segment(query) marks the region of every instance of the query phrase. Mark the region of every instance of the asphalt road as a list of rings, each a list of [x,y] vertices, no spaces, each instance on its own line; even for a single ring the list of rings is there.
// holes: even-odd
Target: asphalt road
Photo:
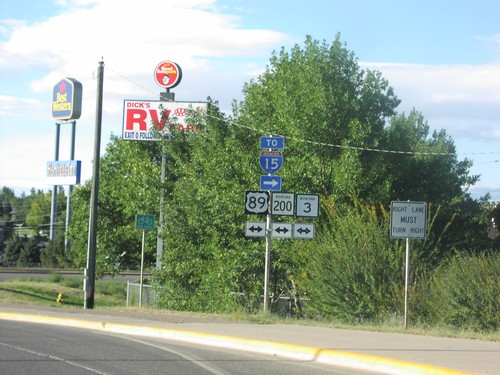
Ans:
[[[293,359],[301,358],[306,363],[324,363],[335,364],[342,363],[353,370],[379,368],[382,373],[387,369],[399,374],[455,374],[465,372],[479,374],[500,374],[500,343],[474,340],[362,331],[320,327],[271,324],[264,325],[230,321],[205,316],[171,313],[158,311],[116,310],[88,310],[21,305],[5,305],[0,302],[0,343],[4,343],[4,327],[10,327],[10,321],[19,321],[77,328],[83,328],[103,334],[110,332],[133,336],[140,340],[148,341],[154,338],[173,341],[180,345],[199,343],[212,347],[215,351],[238,348],[247,352],[251,358],[263,354],[278,355]],[[4,348],[0,344],[0,374],[9,373],[1,370]],[[241,359],[226,359],[228,363],[243,363]],[[203,358],[213,358],[209,355]],[[397,367],[399,372],[393,371]],[[255,370],[259,374],[264,372]]]
[[[89,310],[29,305],[5,305],[0,302],[0,342],[12,344],[4,340],[4,332],[8,332],[10,327],[19,322],[87,330],[93,334],[118,334],[144,342],[156,341],[183,346],[205,346],[208,351],[227,353],[237,350],[241,352],[237,357],[220,357],[219,361],[230,363],[243,363],[241,358],[259,358],[256,362],[268,363],[261,355],[268,356],[286,363],[290,360],[308,364],[318,364],[345,368],[344,373],[359,373],[363,371],[396,374],[417,374],[452,375],[469,373],[480,374],[499,374],[500,364],[500,343],[483,341],[363,331],[319,327],[276,324],[252,324],[227,320],[212,316],[157,311],[119,310]],[[43,344],[44,328],[31,329],[39,335],[27,340],[27,346],[34,339]],[[81,345],[77,339],[71,339],[62,346],[78,345],[83,352],[91,341],[87,340]],[[47,349],[53,342],[49,337],[65,337],[65,333],[47,335]],[[199,357],[210,362],[216,357],[208,355]],[[99,351],[101,356],[107,357],[106,345]],[[75,352],[70,351],[67,357],[70,361]],[[0,344],[0,363],[4,356]],[[254,369],[259,374],[268,371]],[[236,368],[227,373],[239,373]],[[175,348],[170,351],[184,352]],[[188,356],[199,359],[188,352]]]
[[[122,375],[133,374],[214,374],[218,375],[235,374],[249,375],[262,374],[292,375],[325,374],[363,374],[363,372],[336,368],[316,363],[259,354],[178,343],[165,340],[119,335],[64,327],[0,320],[0,374],[48,375],[67,374],[118,374]]]

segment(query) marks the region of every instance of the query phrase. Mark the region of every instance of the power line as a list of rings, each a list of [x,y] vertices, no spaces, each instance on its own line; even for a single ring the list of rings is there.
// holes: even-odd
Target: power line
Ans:
[[[433,156],[453,156],[457,154],[466,155],[495,155],[500,154],[500,152],[460,152],[456,153],[450,152],[429,152],[407,151],[403,151],[384,149],[373,148],[354,146],[334,144],[308,140],[283,135],[279,135],[284,137],[285,139],[289,139],[298,142],[306,143],[319,146],[360,151],[383,153],[406,155]],[[146,88],[123,75],[108,67],[111,71],[120,77],[138,87],[150,93],[157,94],[151,90]],[[257,132],[263,135],[268,135],[271,133],[252,127],[239,124],[231,120],[228,120],[229,123],[235,126]],[[219,119],[214,116],[207,114],[207,116],[215,119]],[[271,134],[272,135],[277,135],[279,134]]]
[[[320,146],[330,147],[344,149],[350,149],[359,151],[363,151],[385,153],[397,154],[412,155],[425,155],[446,156],[455,155],[455,153],[443,152],[429,152],[407,151],[402,151],[383,149],[372,148],[343,145],[333,144],[302,139],[283,135],[275,134],[271,134],[260,129],[249,126],[239,124],[233,121],[229,120],[228,122],[238,127],[245,128],[259,133],[265,135],[281,136],[287,139],[293,140],[299,142],[307,143]],[[500,154],[500,152],[481,152],[465,153],[461,152],[458,154],[467,155],[493,155]],[[494,161],[498,163],[498,160]]]

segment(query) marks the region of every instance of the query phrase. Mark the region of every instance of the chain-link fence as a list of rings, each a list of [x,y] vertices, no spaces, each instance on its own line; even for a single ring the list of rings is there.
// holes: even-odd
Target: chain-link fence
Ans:
[[[145,307],[156,308],[157,306],[158,297],[156,292],[154,288],[150,285],[142,284],[142,300],[140,305],[141,294],[140,292],[141,284],[137,283],[131,283],[129,280],[127,283],[127,291],[126,306],[140,306]]]
[[[156,308],[158,307],[159,295],[155,289],[150,285],[142,284],[142,303],[139,305],[140,295],[140,284],[127,281],[127,290],[126,307],[130,306]],[[289,297],[281,296],[271,301],[271,311],[276,314],[282,316],[293,316],[301,313],[303,305],[310,301],[307,299],[302,299],[299,301]],[[233,295],[238,295],[240,298],[240,302],[242,305],[247,307],[252,306],[251,310],[259,309],[263,303],[263,297],[262,295],[260,301],[249,302],[243,293],[230,293]]]

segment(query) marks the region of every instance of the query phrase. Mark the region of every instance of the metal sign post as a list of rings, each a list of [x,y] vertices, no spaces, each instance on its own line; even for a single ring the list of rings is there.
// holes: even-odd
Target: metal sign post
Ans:
[[[140,277],[140,281],[139,300],[139,307],[142,307],[142,300],[143,284],[143,280],[144,262],[144,258],[145,240],[145,236],[146,230],[143,230],[142,237],[141,256],[141,262]]]
[[[141,258],[140,280],[139,301],[139,307],[142,307],[143,281],[144,262],[145,240],[145,235],[146,231],[150,231],[154,230],[155,216],[151,214],[137,214],[135,220],[135,228],[143,231],[142,235]]]
[[[266,232],[265,263],[265,269],[264,292],[264,312],[267,312],[269,308],[269,284],[270,264],[271,262],[270,257],[271,249],[272,227],[272,216],[269,211],[266,218]],[[272,198],[272,192],[269,192],[270,197]]]
[[[261,152],[259,160],[260,166],[266,174],[260,176],[260,191],[247,191],[245,198],[245,213],[250,214],[266,214],[266,222],[246,222],[245,227],[245,237],[266,237],[265,258],[264,293],[264,313],[269,310],[270,297],[269,292],[269,279],[271,263],[271,238],[290,239],[314,239],[314,224],[272,222],[272,215],[318,218],[319,214],[319,195],[309,194],[280,193],[282,185],[282,177],[273,174],[278,172],[283,167],[283,154],[279,150],[284,149],[284,137],[260,137],[260,147],[267,150]]]
[[[410,262],[410,239],[406,237],[406,251],[405,272],[405,298],[404,319],[404,327],[406,330],[408,325],[409,301],[409,294],[408,292],[409,288],[409,284]]]
[[[272,147],[282,149],[284,146],[284,138],[280,137],[271,137],[261,138],[260,145],[268,148],[268,151],[263,151],[259,159],[261,167],[268,175],[261,176],[260,183],[261,190],[268,190],[269,201],[272,202],[273,196],[273,191],[277,191],[281,190],[281,177],[272,175],[280,170],[283,164],[283,157],[281,152],[273,151]],[[264,296],[264,312],[269,311],[269,278],[271,261],[270,257],[271,251],[271,240],[273,235],[272,214],[271,210],[268,208],[266,219],[266,238],[265,265]]]
[[[398,238],[406,240],[405,281],[404,322],[404,328],[406,329],[408,325],[409,305],[409,292],[410,258],[410,239],[425,239],[426,234],[427,212],[427,202],[420,202],[402,201],[404,202],[393,201],[391,204],[391,213],[390,232],[391,238]]]

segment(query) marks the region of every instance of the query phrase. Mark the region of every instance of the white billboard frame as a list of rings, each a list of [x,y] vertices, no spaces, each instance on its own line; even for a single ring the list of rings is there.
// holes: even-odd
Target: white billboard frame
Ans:
[[[190,132],[202,131],[205,126],[197,126],[188,123],[188,119],[190,111],[203,114],[208,112],[208,102],[190,102],[147,100],[141,100],[125,99],[123,106],[122,139],[126,140],[143,141],[158,141],[162,139],[174,129],[179,131]],[[155,124],[158,124],[158,130],[154,130]]]

